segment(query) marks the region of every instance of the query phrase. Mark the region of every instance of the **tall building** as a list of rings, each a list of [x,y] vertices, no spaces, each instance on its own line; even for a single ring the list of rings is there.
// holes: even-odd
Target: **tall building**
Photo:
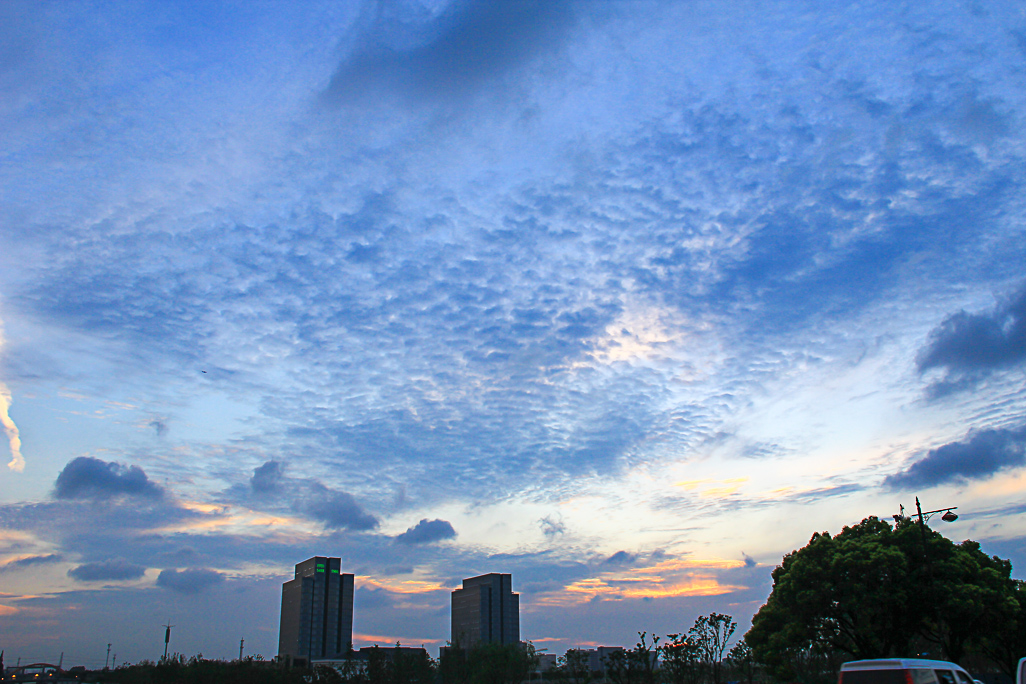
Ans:
[[[278,656],[290,656],[294,659],[330,658],[344,655],[351,645],[353,612],[354,578],[353,574],[341,574],[341,558],[314,557],[295,565],[295,578],[283,584]]]
[[[451,641],[454,646],[470,648],[480,643],[518,644],[520,639],[519,618],[519,595],[512,592],[510,574],[491,573],[463,580],[463,587],[452,592],[451,617]]]

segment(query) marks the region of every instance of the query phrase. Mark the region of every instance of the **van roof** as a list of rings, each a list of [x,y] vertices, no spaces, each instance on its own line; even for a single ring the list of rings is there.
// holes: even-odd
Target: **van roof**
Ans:
[[[873,670],[888,669],[952,669],[964,671],[961,667],[956,664],[946,661],[922,659],[873,659],[867,660],[854,661],[842,664],[841,671]]]

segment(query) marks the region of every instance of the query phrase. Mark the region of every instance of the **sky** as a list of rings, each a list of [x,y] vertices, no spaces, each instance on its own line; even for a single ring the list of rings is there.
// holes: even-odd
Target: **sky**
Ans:
[[[772,568],[817,532],[835,532],[868,516],[957,506],[958,522],[930,524],[955,541],[973,538],[1026,573],[1026,6],[1014,1],[592,1],[112,2],[0,2],[0,397],[0,644],[8,659],[103,666],[108,643],[118,663],[159,657],[169,619],[172,651],[218,657],[276,654],[281,585],[308,556],[337,556],[356,577],[355,645],[425,645],[433,656],[449,637],[449,595],[466,576],[510,572],[521,604],[521,637],[556,654],[574,646],[633,645],[638,634],[684,633],[699,614],[730,613],[742,634],[770,592]]]

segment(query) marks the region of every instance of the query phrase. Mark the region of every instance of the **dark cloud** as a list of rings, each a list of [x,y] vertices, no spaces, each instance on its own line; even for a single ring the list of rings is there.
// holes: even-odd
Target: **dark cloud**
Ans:
[[[385,608],[394,606],[396,602],[391,592],[384,589],[376,588],[367,588],[358,586],[355,591],[354,602],[356,610]]]
[[[49,554],[41,556],[31,556],[7,562],[0,567],[0,572],[28,567],[57,563],[63,560],[62,554]]]
[[[313,479],[289,477],[286,473],[286,465],[279,461],[271,460],[255,468],[247,486],[235,485],[226,491],[227,498],[244,501],[248,505],[279,510],[288,510],[321,522],[327,529],[346,529],[360,531],[375,529],[379,523],[377,518],[363,509],[351,494],[329,487]]]
[[[929,341],[918,356],[917,365],[921,373],[936,368],[945,369],[945,378],[932,385],[929,392],[936,397],[969,388],[979,379],[994,371],[1023,363],[1026,359],[1026,285],[1020,291],[990,312],[973,314],[961,311],[948,317],[931,332]]]
[[[414,526],[407,529],[407,531],[395,537],[396,543],[411,545],[430,543],[456,537],[457,533],[449,522],[439,519],[430,520],[422,519]]]
[[[953,482],[962,482],[989,477],[999,472],[1026,464],[1026,428],[1018,430],[990,429],[970,432],[966,441],[949,443],[930,451],[926,456],[903,471],[884,478],[884,485],[892,489],[927,487]]]
[[[327,529],[345,529],[357,531],[363,531],[375,529],[379,523],[376,517],[363,510],[357,503],[353,496],[347,493],[334,490],[317,483],[310,485],[303,501],[299,502],[299,506],[312,518],[324,524]]]
[[[484,0],[464,0],[453,3],[450,9],[431,24],[432,36],[420,39],[415,47],[392,46],[382,43],[382,29],[389,28],[386,16],[378,16],[365,44],[342,63],[329,84],[326,94],[332,101],[351,102],[382,92],[432,98],[465,94],[489,79],[508,71],[546,47],[555,45],[568,27],[572,14],[569,3],[562,0],[505,0],[497,3]]]
[[[637,554],[632,554],[622,550],[615,553],[603,561],[603,565],[613,565],[618,566],[625,565],[629,565],[635,562],[638,558]]]
[[[145,573],[146,567],[131,563],[123,559],[108,560],[83,564],[69,570],[68,575],[78,581],[86,582],[105,581],[130,580],[141,578]]]
[[[175,592],[186,593],[196,593],[221,583],[225,580],[224,575],[212,569],[198,568],[189,568],[184,570],[165,569],[160,572],[157,579],[157,585]]]
[[[260,494],[269,493],[279,493],[284,479],[284,469],[283,464],[277,461],[269,461],[254,469],[254,473],[250,480],[250,486],[253,492]]]
[[[745,568],[749,568],[757,566],[757,561],[755,559],[743,552],[742,551],[742,556]]]
[[[164,436],[167,432],[168,428],[166,422],[161,419],[154,419],[149,422],[149,426],[154,429],[157,436]]]
[[[143,470],[137,466],[124,466],[115,462],[107,462],[91,457],[78,457],[68,463],[58,476],[55,483],[55,496],[59,499],[90,499],[124,495],[149,499],[161,499],[164,495],[163,489],[149,480]]]

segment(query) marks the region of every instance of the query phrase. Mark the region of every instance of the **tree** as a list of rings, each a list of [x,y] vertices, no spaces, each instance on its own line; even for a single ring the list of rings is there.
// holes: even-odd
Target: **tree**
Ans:
[[[571,684],[588,684],[592,678],[592,673],[589,662],[589,656],[585,651],[578,649],[570,649],[557,659],[556,672],[559,678]]]
[[[620,649],[607,655],[604,664],[606,671],[606,677],[615,684],[654,684],[659,637],[654,637],[651,646],[647,642],[647,632],[639,632],[639,641],[633,649]]]
[[[735,676],[739,676],[748,684],[752,684],[754,680],[756,669],[756,661],[752,650],[745,638],[741,638],[728,653],[727,658],[731,666]]]
[[[527,679],[537,665],[537,656],[533,645],[529,641],[526,645],[514,644],[481,643],[466,652],[469,680],[473,684],[518,684]]]
[[[387,656],[379,646],[375,644],[368,652],[366,663],[365,676],[368,684],[389,684],[389,667],[387,661]]]
[[[631,670],[636,674],[636,682],[643,684],[655,684],[655,671],[658,653],[658,643],[660,638],[654,635],[651,647],[646,642],[647,632],[639,632],[639,640],[634,648],[627,652]]]
[[[669,684],[699,684],[702,677],[702,650],[700,644],[691,635],[673,634],[667,635],[668,641],[658,648],[662,660],[661,667]]]
[[[467,652],[457,644],[455,645],[450,642],[440,653],[438,668],[442,684],[467,684],[470,680],[471,675]]]
[[[981,652],[997,664],[1000,668],[1011,680],[1015,681],[1018,661],[1026,652],[1026,582],[1019,580],[1013,580],[1014,615],[1005,625],[1004,630],[988,632],[981,640]]]
[[[719,614],[714,612],[707,616],[702,616],[698,618],[689,633],[699,646],[701,658],[703,662],[709,670],[713,684],[720,684],[723,657],[728,641],[733,634],[737,625],[729,615]]]
[[[771,667],[779,677],[797,678],[801,668],[809,681],[820,677],[815,667],[830,667],[840,653],[851,659],[913,656],[913,643],[924,641],[935,644],[947,659],[958,662],[969,649],[980,647],[988,631],[1006,629],[1015,610],[1010,563],[984,555],[974,541],[956,545],[936,532],[906,518],[893,526],[872,516],[832,537],[827,533],[815,533],[806,546],[787,555],[773,573],[773,589],[767,603],[759,610],[746,637],[756,659]]]

